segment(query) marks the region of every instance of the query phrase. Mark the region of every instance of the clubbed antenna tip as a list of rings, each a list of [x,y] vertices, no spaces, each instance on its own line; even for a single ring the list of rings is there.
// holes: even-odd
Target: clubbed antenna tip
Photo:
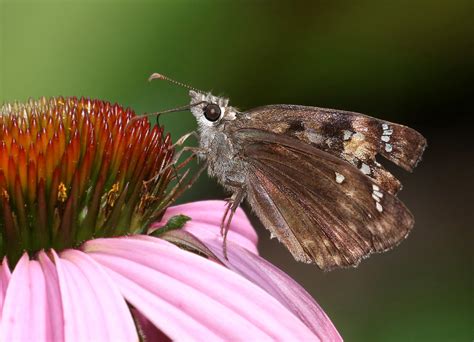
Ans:
[[[201,93],[205,93],[204,92],[197,89],[188,85],[177,81],[159,73],[153,73],[148,79],[148,81],[151,81],[156,79],[165,80],[176,85]]]

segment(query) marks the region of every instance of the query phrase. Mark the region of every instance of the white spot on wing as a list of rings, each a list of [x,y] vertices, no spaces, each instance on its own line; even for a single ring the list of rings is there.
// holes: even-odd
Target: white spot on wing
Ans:
[[[382,127],[383,133],[382,131],[381,141],[385,142],[385,149],[387,152],[391,152],[392,148],[390,144],[387,143],[390,141],[391,136],[393,133],[393,129],[391,129],[389,125],[384,123],[383,125],[382,123]]]
[[[362,163],[362,164],[360,168],[361,172],[367,175],[371,173],[371,171],[370,166],[365,163]]]
[[[335,172],[335,178],[337,183],[340,184],[345,180],[345,177],[341,174],[337,172]]]
[[[325,137],[314,130],[310,129],[307,129],[305,132],[305,137],[311,142],[315,144],[320,145],[324,143],[325,139]]]
[[[358,132],[353,134],[353,139],[358,140],[356,141],[361,141],[365,140],[365,135],[361,133]]]
[[[383,208],[380,202],[383,197],[383,193],[381,192],[379,187],[377,185],[373,184],[372,187],[373,188],[372,197],[374,200],[377,211],[382,212],[383,210]]]
[[[344,130],[343,135],[343,139],[346,141],[350,139],[354,133],[355,132],[348,131],[350,130]]]
[[[383,198],[383,193],[379,191],[375,190],[373,192],[377,197],[382,198]]]

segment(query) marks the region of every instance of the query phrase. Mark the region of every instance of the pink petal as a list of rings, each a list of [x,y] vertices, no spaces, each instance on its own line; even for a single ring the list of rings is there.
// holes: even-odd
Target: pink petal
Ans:
[[[55,266],[51,259],[47,255],[43,250],[39,254],[38,258],[42,268],[46,282],[47,309],[46,310],[48,319],[46,323],[46,340],[51,341],[60,341],[64,340],[64,324],[62,303],[58,277]]]
[[[317,340],[316,336],[295,316],[275,299],[259,287],[237,274],[209,260],[182,250],[171,244],[158,238],[151,241],[131,238],[97,239],[85,243],[84,250],[105,267],[109,269],[110,274],[126,299],[156,326],[172,339],[187,340],[267,340],[271,339],[288,340]]]
[[[228,250],[228,260],[225,259],[222,252],[222,242],[217,239],[210,239],[206,240],[200,239],[219,259],[224,265],[247,278],[264,289],[297,316],[323,341],[342,341],[341,337],[329,318],[307,291],[286,274],[264,259],[229,241]]]
[[[160,222],[155,224],[152,228],[158,228],[165,224],[173,215],[185,214],[193,219],[185,224],[185,229],[202,237],[220,237],[220,226],[224,214],[226,201],[208,200],[189,203],[175,206],[168,208]],[[228,241],[232,241],[253,252],[258,254],[257,247],[258,237],[246,215],[240,207],[234,215],[227,238]]]
[[[64,314],[65,339],[73,341],[88,341],[92,340],[103,341],[137,341],[138,337],[132,316],[124,300],[116,286],[101,267],[87,255],[82,252],[74,250],[66,250],[59,256],[53,252],[55,262],[58,275],[62,298]]]
[[[2,310],[5,297],[8,285],[10,280],[11,274],[8,264],[7,260],[8,259],[4,258],[0,267],[0,320],[1,322],[2,314]]]
[[[26,252],[19,261],[12,274],[6,295],[3,310],[3,316],[0,325],[0,341],[22,341],[45,340],[47,336],[46,332],[47,320],[47,301],[44,274],[38,261],[30,261]]]

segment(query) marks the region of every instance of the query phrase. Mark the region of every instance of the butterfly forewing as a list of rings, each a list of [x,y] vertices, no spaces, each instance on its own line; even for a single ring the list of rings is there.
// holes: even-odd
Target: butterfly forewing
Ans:
[[[397,244],[408,234],[414,223],[412,215],[396,197],[383,189],[353,165],[344,160],[293,137],[256,129],[241,129],[235,132],[235,136],[242,144],[242,157],[250,166],[247,188],[249,202],[268,229],[284,243],[297,260],[316,263],[320,268],[327,270],[332,268],[357,265],[362,258],[374,252],[379,252],[389,249]]]
[[[416,131],[408,127],[370,117],[359,113],[322,108],[291,105],[273,105],[256,108],[244,113],[240,119],[235,122],[233,129],[251,128],[269,131],[279,135],[292,137],[349,162],[387,191],[395,194],[401,187],[400,182],[376,161],[375,156],[379,154],[407,170],[411,171],[419,161],[426,146],[426,141],[423,136]]]

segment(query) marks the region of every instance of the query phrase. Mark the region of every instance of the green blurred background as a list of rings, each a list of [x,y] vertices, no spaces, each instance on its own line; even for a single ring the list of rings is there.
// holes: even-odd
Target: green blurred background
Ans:
[[[149,83],[145,80],[153,72],[158,71],[199,88],[230,97],[233,105],[243,109],[271,103],[293,103],[358,111],[413,126],[428,138],[429,146],[423,162],[412,175],[394,170],[406,186],[400,195],[418,219],[414,231],[404,243],[391,252],[371,257],[357,268],[324,273],[313,266],[295,263],[283,247],[269,238],[269,234],[258,224],[262,253],[303,284],[323,307],[347,341],[466,341],[474,339],[473,288],[472,129],[465,130],[473,93],[474,55],[474,1],[387,1],[383,0],[286,2],[264,1],[0,1],[0,102],[43,96],[66,95],[97,97],[130,106],[140,113],[176,107],[188,103],[187,91],[162,82]],[[226,197],[215,183],[205,176],[181,201]],[[161,118],[175,139],[196,126],[193,117],[187,112]]]

